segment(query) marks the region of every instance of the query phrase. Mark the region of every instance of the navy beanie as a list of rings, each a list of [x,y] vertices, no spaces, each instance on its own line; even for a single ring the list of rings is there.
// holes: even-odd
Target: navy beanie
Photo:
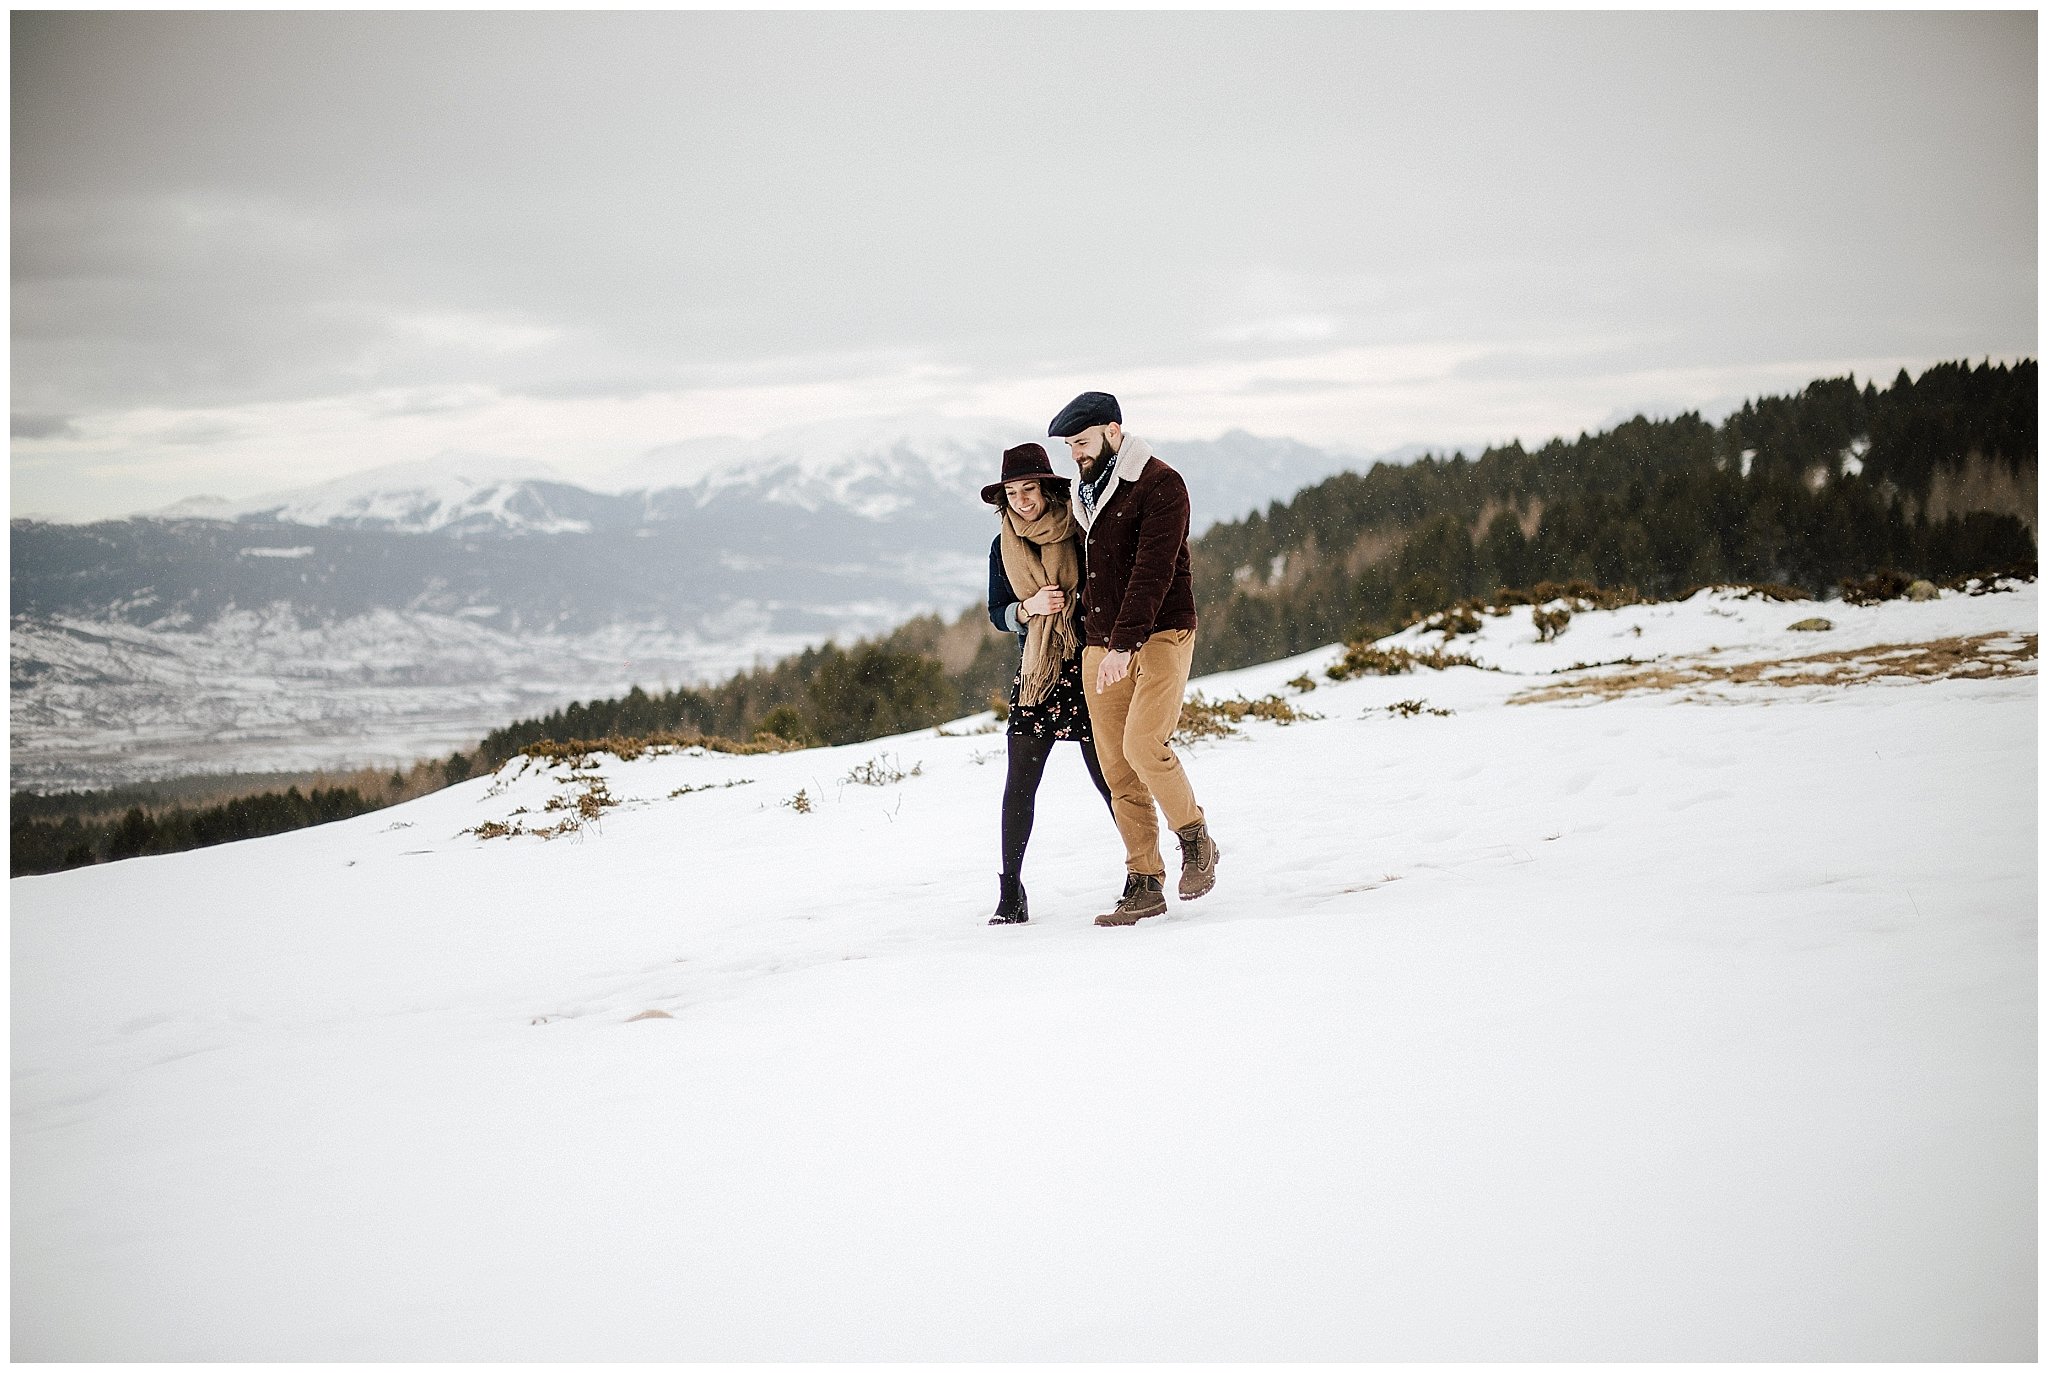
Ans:
[[[1048,430],[1048,436],[1062,438],[1077,434],[1091,427],[1121,421],[1121,411],[1116,399],[1112,394],[1101,392],[1085,392],[1073,399],[1053,420]]]

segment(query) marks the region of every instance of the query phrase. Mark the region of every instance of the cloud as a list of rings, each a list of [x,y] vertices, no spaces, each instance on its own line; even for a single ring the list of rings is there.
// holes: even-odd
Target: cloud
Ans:
[[[496,393],[487,388],[469,387],[440,389],[414,388],[375,395],[366,399],[362,407],[366,415],[373,417],[395,417],[454,414],[474,409],[491,401]]]
[[[1074,391],[1108,386],[1169,430],[1195,436],[1238,425],[1371,449],[1451,435],[1567,432],[1647,396],[1678,404],[1773,385],[1799,367],[2033,352],[2036,290],[2033,14],[1763,14],[134,12],[16,16],[13,373],[18,476],[48,508],[118,501],[136,472],[183,473],[230,494],[267,477],[282,452],[322,473],[454,447],[522,455],[592,472],[664,442],[866,413],[1046,415]],[[1099,104],[1044,73],[1083,48],[1173,74],[1105,122]],[[1076,169],[1102,169],[1103,192],[1076,198]],[[42,444],[68,459],[22,475]],[[1461,77],[1448,115],[1442,73]]]
[[[1240,394],[1263,395],[1287,394],[1294,395],[1307,395],[1342,390],[1347,386],[1346,382],[1331,378],[1262,377],[1252,379],[1240,388]]]
[[[17,412],[10,415],[10,433],[13,438],[34,439],[66,438],[76,436],[78,430],[69,417],[57,415],[26,414]]]
[[[182,419],[157,432],[153,437],[155,442],[163,445],[200,447],[213,446],[242,436],[246,431],[245,424],[212,416],[201,415]]]
[[[450,348],[484,354],[505,354],[529,351],[562,341],[565,330],[506,316],[478,312],[442,311],[399,315],[391,321],[392,333],[408,341],[434,348]]]
[[[1548,348],[1489,349],[1460,361],[1452,371],[1459,380],[1485,382],[1554,380],[1605,375],[1639,369],[1646,362],[1646,351],[1641,343],[1629,348],[1566,341]]]
[[[1888,356],[1814,357],[1725,366],[1624,365],[1553,376],[1475,376],[1471,363],[1487,354],[1483,343],[1336,349],[1302,356],[1184,366],[1136,365],[1065,371],[968,373],[910,362],[876,363],[853,375],[788,381],[726,379],[632,396],[538,396],[481,389],[459,393],[460,404],[421,404],[418,393],[399,391],[238,407],[229,426],[220,412],[144,410],[103,416],[88,439],[74,439],[38,462],[36,440],[17,445],[13,484],[16,503],[75,519],[120,516],[206,490],[238,499],[277,487],[277,454],[290,453],[296,483],[338,478],[383,461],[430,461],[452,451],[547,463],[570,482],[604,489],[653,450],[719,435],[751,440],[778,430],[868,416],[1017,416],[1018,438],[1037,438],[1050,414],[1081,389],[1107,389],[1119,395],[1130,428],[1151,438],[1211,438],[1234,428],[1289,437],[1341,451],[1371,455],[1420,442],[1442,451],[1520,440],[1529,445],[1604,427],[1637,413],[1726,412],[1726,398],[1790,393],[1817,377],[1844,375],[1887,381],[1902,365],[1915,373],[1937,358]]]
[[[1335,337],[1343,327],[1342,319],[1328,315],[1290,315],[1256,320],[1212,330],[1209,337],[1218,341],[1230,343],[1260,343],[1275,342],[1288,343],[1320,341]]]

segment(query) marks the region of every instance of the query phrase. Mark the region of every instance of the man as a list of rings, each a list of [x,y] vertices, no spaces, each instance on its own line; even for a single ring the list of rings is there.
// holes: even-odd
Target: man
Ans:
[[[1207,831],[1205,815],[1168,740],[1177,727],[1197,629],[1187,541],[1191,507],[1183,478],[1152,454],[1143,440],[1123,431],[1118,401],[1108,393],[1088,392],[1077,397],[1050,423],[1049,436],[1064,439],[1081,475],[1074,492],[1074,514],[1086,532],[1086,585],[1082,673],[1096,747],[1127,854],[1126,886],[1114,909],[1096,918],[1099,926],[1129,925],[1166,910],[1156,804],[1182,844],[1179,898],[1192,901],[1212,889],[1220,853]]]

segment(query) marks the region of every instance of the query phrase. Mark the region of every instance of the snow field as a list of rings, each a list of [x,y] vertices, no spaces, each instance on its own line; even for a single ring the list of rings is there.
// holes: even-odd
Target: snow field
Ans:
[[[1835,631],[1785,631],[1817,608],[1726,597],[1579,615],[1556,644],[1535,645],[1527,607],[1449,645],[1496,666],[1328,684],[1293,701],[1325,717],[1194,746],[1183,755],[1225,855],[1216,892],[1127,931],[1092,927],[1121,884],[1121,846],[1072,749],[1055,751],[1027,870],[1033,923],[991,930],[1002,735],[917,736],[778,756],[671,755],[600,767],[620,806],[578,836],[480,841],[459,832],[564,793],[562,769],[476,782],[357,820],[254,842],[14,882],[14,1357],[138,1359],[2031,1360],[2035,1341],[2035,677],[1956,680],[1508,706],[1507,697],[1569,663],[1715,651],[1735,660],[2036,628],[2034,587],[1996,595],[1822,609]],[[1262,695],[1336,657],[1330,650],[1197,683],[1206,695]],[[921,773],[879,788],[839,780],[876,757]],[[1385,706],[1418,697],[1455,714],[1397,718]]]

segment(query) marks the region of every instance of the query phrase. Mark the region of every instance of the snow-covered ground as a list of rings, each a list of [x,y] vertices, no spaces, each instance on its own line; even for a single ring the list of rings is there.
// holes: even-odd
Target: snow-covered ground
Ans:
[[[1732,598],[1579,614],[1554,644],[1537,644],[1527,607],[1449,645],[1490,665],[1288,688],[1336,649],[1197,683],[1207,697],[1282,693],[1320,720],[1256,723],[1185,754],[1225,855],[1215,893],[1128,930],[1092,926],[1119,888],[1121,847],[1071,748],[1055,754],[1028,869],[1032,924],[991,929],[1002,736],[933,734],[769,757],[678,753],[596,768],[617,806],[567,838],[474,838],[484,821],[554,822],[546,801],[600,789],[562,769],[514,768],[388,812],[266,840],[13,882],[13,1354],[17,1359],[2033,1360],[2036,1340],[2036,589],[1862,608]],[[867,762],[910,775],[875,787],[843,780]]]

